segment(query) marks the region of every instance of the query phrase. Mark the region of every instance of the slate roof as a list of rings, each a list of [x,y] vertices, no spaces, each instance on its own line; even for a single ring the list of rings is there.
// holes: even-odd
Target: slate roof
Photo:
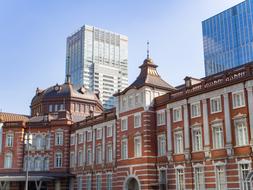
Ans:
[[[163,80],[159,75],[156,69],[158,66],[153,63],[153,60],[148,57],[148,58],[144,60],[143,64],[139,67],[141,70],[140,74],[139,75],[135,81],[128,87],[121,92],[120,92],[114,95],[116,96],[121,94],[125,94],[128,90],[133,89],[138,89],[144,86],[149,86],[169,91],[176,90],[176,88],[175,88]]]

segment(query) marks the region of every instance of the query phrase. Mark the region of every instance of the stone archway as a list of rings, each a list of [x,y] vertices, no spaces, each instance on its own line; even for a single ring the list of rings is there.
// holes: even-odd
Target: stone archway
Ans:
[[[127,177],[124,183],[124,188],[122,189],[127,190],[141,190],[140,182],[139,182],[138,178],[137,178],[134,176],[131,175]]]

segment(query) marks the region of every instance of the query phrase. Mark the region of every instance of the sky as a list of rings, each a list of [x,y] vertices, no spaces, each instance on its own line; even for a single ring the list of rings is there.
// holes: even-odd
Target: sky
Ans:
[[[146,42],[150,41],[150,56],[157,65],[160,76],[170,84],[174,86],[182,84],[185,76],[190,76],[198,78],[204,77],[203,42],[202,41],[202,21],[232,6],[242,2],[242,0],[140,0],[58,0],[52,1],[48,0],[0,0],[0,111],[13,113],[30,114],[30,104],[37,87],[44,89],[57,83],[63,83],[65,78],[65,66],[66,38],[85,24],[94,26],[122,34],[127,35],[129,40],[128,51],[129,84],[135,80],[139,73],[138,67],[146,57]]]

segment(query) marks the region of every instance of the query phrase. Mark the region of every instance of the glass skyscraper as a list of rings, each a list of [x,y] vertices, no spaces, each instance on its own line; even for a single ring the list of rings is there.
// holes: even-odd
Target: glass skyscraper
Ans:
[[[128,85],[128,40],[127,36],[108,31],[91,26],[85,25],[82,28],[67,38],[66,67],[66,74],[70,74],[71,82],[76,85],[84,85],[88,89],[100,93],[100,98],[105,108],[110,108],[114,106],[114,99],[113,94],[120,90],[125,89]]]
[[[203,41],[204,51],[205,72],[206,76],[214,74],[230,68],[234,67],[253,61],[253,0],[247,0],[216,15],[202,22]]]

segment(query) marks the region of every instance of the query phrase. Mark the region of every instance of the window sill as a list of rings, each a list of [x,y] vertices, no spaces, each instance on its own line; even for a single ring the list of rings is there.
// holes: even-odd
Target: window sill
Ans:
[[[238,106],[234,107],[233,105],[233,109],[237,109],[245,107],[245,105],[240,105],[242,106]]]
[[[196,115],[198,116],[191,116],[191,119],[198,118],[202,116],[200,115]]]
[[[221,112],[223,111],[221,110],[219,111],[212,112],[211,110],[210,114],[222,113]]]

